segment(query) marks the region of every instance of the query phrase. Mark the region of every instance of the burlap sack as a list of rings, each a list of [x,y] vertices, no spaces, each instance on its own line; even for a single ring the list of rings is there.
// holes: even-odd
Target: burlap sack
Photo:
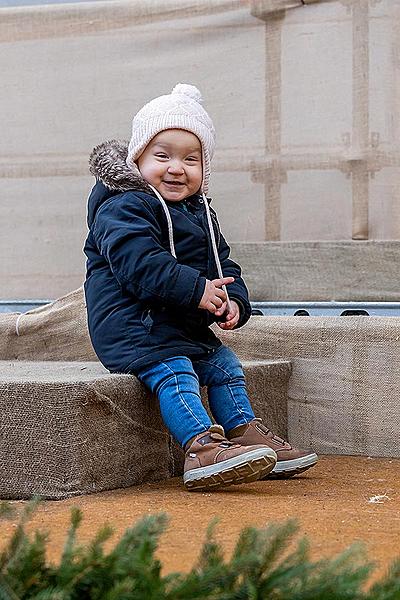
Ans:
[[[361,317],[253,317],[243,332],[222,333],[221,337],[240,356],[250,359],[273,358],[285,358],[291,361],[293,370],[289,385],[288,414],[288,434],[293,443],[303,446],[311,445],[319,452],[326,453],[400,457],[400,450],[397,437],[400,426],[400,408],[398,400],[400,388],[400,317]]]
[[[181,474],[183,467],[183,452],[168,434],[163,424],[157,403],[134,376],[110,374],[97,362],[52,362],[0,361],[0,410],[2,414],[0,444],[0,498],[26,498],[37,493],[51,500],[143,483]],[[249,389],[256,414],[283,436],[287,431],[287,387],[291,369],[286,361],[251,361],[244,364]]]
[[[47,361],[86,360],[90,361],[97,360],[88,335],[87,322],[84,299],[83,288],[79,288],[49,304],[22,314],[14,313],[0,314],[0,360],[30,360]]]

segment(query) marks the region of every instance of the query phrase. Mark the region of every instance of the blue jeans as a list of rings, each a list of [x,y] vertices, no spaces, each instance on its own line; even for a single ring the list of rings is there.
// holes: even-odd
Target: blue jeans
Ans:
[[[212,423],[202,403],[200,395],[200,386],[207,386],[209,407],[215,421],[227,431],[237,426],[248,422],[255,418],[247,393],[242,367],[235,353],[225,346],[222,346],[205,358],[198,360],[191,360],[184,356],[170,358],[142,370],[138,375],[139,380],[158,398],[161,412],[164,422],[173,436],[183,447],[194,436],[207,430]]]

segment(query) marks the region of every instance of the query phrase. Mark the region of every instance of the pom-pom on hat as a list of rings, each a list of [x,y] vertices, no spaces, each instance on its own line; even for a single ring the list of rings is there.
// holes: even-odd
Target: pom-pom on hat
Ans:
[[[131,168],[134,161],[138,158],[152,138],[160,132],[167,129],[183,129],[193,133],[198,137],[202,145],[203,171],[202,191],[207,194],[210,174],[210,162],[214,152],[215,144],[215,130],[211,118],[201,105],[202,99],[200,91],[193,85],[179,83],[175,86],[170,94],[157,97],[145,105],[134,117],[132,121],[132,136],[128,148],[127,165]]]

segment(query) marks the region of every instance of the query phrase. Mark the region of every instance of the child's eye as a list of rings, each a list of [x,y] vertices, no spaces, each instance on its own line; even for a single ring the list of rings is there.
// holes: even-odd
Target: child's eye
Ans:
[[[195,157],[188,157],[187,160],[191,162],[196,162],[199,160]]]
[[[157,153],[155,156],[159,158],[165,159],[169,157],[164,153]]]

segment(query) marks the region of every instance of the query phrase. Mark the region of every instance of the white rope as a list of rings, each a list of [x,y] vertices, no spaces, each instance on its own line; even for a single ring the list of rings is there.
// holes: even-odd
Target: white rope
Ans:
[[[20,336],[19,327],[19,322],[24,313],[20,313],[18,317],[17,318],[15,326],[16,335],[19,336]]]
[[[174,245],[173,234],[173,229],[172,220],[167,206],[163,198],[159,193],[152,185],[148,184],[151,189],[153,190],[157,197],[160,201],[166,215],[168,226],[168,230],[170,249],[172,255],[177,258]]]

